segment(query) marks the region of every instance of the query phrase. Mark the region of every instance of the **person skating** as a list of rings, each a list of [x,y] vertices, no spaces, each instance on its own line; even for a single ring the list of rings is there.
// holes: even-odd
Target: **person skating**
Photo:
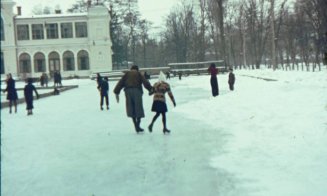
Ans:
[[[173,95],[171,91],[170,86],[165,80],[165,75],[161,72],[160,71],[159,80],[159,81],[154,84],[153,87],[154,98],[153,99],[152,109],[151,110],[156,113],[152,120],[151,124],[148,127],[149,131],[152,132],[153,125],[156,120],[160,115],[161,113],[162,117],[163,129],[163,133],[170,133],[170,129],[167,129],[166,122],[166,118],[167,106],[165,98],[165,93],[169,93],[168,94],[170,98],[173,103],[174,107],[176,106],[176,103]]]
[[[32,115],[33,113],[32,111],[34,107],[33,104],[33,90],[35,93],[38,100],[39,96],[38,93],[35,87],[32,83],[32,79],[30,78],[28,79],[28,83],[25,87],[24,90],[24,94],[26,105],[27,115]]]
[[[100,109],[103,110],[103,101],[105,98],[106,104],[106,109],[109,110],[109,103],[108,92],[109,90],[108,77],[104,77],[104,80],[101,81],[98,88],[100,92]]]
[[[212,96],[216,97],[217,96],[219,95],[218,81],[217,78],[218,71],[215,64],[213,62],[208,69],[208,71],[211,75],[210,81],[212,92]]]
[[[3,90],[4,93],[7,92],[7,99],[9,102],[9,113],[12,113],[12,106],[14,103],[15,113],[17,113],[17,101],[18,97],[16,88],[15,87],[15,80],[13,79],[11,74],[9,73],[7,76],[6,82],[7,86],[6,89]]]
[[[139,72],[138,67],[139,66],[133,65],[130,70],[125,73],[119,81],[114,89],[114,94],[115,92],[117,102],[119,103],[119,95],[121,90],[124,89],[126,98],[126,108],[127,116],[131,118],[132,118],[135,129],[137,133],[142,132],[145,130],[140,127],[141,120],[144,116],[143,102],[142,98],[143,94],[142,84],[150,93],[152,91],[152,87],[148,80],[146,80],[144,76]]]
[[[96,77],[97,83],[97,88],[99,89],[101,84],[103,80],[102,75],[101,77],[100,73],[97,73],[97,79]]]
[[[235,76],[233,72],[233,69],[231,68],[228,70],[230,71],[229,76],[228,82],[230,90],[233,91],[234,90]]]

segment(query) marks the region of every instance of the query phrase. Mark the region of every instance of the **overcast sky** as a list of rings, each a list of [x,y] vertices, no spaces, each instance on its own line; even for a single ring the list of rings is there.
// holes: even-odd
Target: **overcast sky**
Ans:
[[[167,15],[172,7],[180,0],[138,0],[139,4],[139,9],[142,15],[142,17],[154,23],[154,26],[158,26],[162,25],[163,17]],[[13,0],[16,2],[16,6],[22,6],[22,15],[32,15],[31,11],[35,6],[40,5],[43,7],[48,6],[54,8],[59,4],[60,8],[65,12],[73,4],[78,0],[22,0]]]

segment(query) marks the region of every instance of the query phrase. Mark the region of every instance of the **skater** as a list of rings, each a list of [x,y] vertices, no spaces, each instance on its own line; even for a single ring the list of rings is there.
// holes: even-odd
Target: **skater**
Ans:
[[[231,68],[228,70],[230,71],[229,76],[228,82],[229,86],[229,88],[232,92],[234,90],[235,76],[233,72],[233,69]]]
[[[33,90],[35,93],[38,100],[39,96],[38,93],[35,87],[32,83],[33,82],[31,78],[28,79],[28,84],[25,86],[24,91],[25,102],[26,102],[27,115],[31,115],[33,114],[32,112],[33,107],[34,109],[33,104]]]
[[[166,79],[170,79],[170,72],[168,70],[166,73]]]
[[[44,77],[43,73],[40,77],[40,83],[41,87],[43,87],[45,82],[44,81]]]
[[[103,110],[103,101],[105,97],[106,105],[106,109],[109,110],[109,105],[108,92],[109,90],[108,77],[104,77],[104,78],[103,82],[102,80],[98,88],[100,92],[100,109]]]
[[[10,72],[7,76],[6,83],[7,85],[6,89],[3,90],[4,93],[7,92],[7,99],[9,102],[9,112],[11,115],[12,111],[12,104],[14,104],[15,109],[15,113],[17,113],[17,101],[18,97],[16,88],[15,87],[15,81],[12,77],[11,73]]]
[[[43,78],[44,84],[47,88],[48,86],[48,75],[45,73],[42,74]]]
[[[218,81],[217,78],[218,71],[215,64],[213,63],[211,63],[210,68],[209,66],[208,71],[211,75],[210,84],[211,82],[212,96],[214,96],[215,97],[219,95]]]
[[[182,78],[182,72],[180,71],[178,72],[179,80],[183,79]]]
[[[167,129],[166,122],[166,117],[167,107],[165,97],[165,93],[167,92],[170,98],[173,103],[174,107],[176,107],[176,103],[175,101],[169,85],[166,81],[165,76],[162,71],[161,73],[160,71],[159,80],[159,81],[155,83],[153,87],[154,91],[154,95],[152,107],[151,111],[156,112],[156,113],[150,125],[148,126],[149,132],[152,132],[153,125],[156,120],[160,115],[161,114],[162,115],[163,129],[163,133],[170,133],[170,130]]]
[[[137,133],[142,132],[145,130],[140,127],[141,120],[144,116],[143,102],[142,98],[143,94],[142,84],[150,93],[152,91],[152,87],[148,80],[146,80],[144,76],[140,73],[137,65],[133,65],[129,71],[125,73],[117,84],[114,90],[116,97],[117,102],[119,103],[119,95],[120,91],[124,88],[126,99],[126,108],[127,116],[131,118],[132,118],[135,129]]]

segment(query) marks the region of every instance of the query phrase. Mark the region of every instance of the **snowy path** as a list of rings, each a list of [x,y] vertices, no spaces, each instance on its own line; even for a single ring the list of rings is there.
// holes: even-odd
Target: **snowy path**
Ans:
[[[110,111],[100,111],[95,81],[85,80],[68,81],[73,84],[78,84],[79,88],[63,93],[59,96],[42,99],[35,102],[34,116],[26,116],[25,105],[19,105],[19,114],[9,115],[6,109],[1,110],[2,154],[2,188],[1,192],[3,196],[119,196],[170,196],[240,196],[252,195],[273,196],[306,195],[323,196],[326,192],[327,172],[327,131],[326,127],[327,99],[324,75],[318,74],[321,84],[310,80],[311,76],[299,76],[292,80],[286,77],[275,78],[279,82],[269,82],[246,77],[237,77],[236,92],[228,92],[226,82],[226,75],[219,76],[220,96],[214,99],[210,95],[209,78],[205,76],[183,78],[180,82],[175,78],[170,81],[177,103],[176,109],[168,100],[169,111],[167,116],[168,126],[172,131],[172,135],[163,135],[160,117],[156,122],[153,133],[135,134],[131,120],[125,116],[124,95],[120,95],[121,103],[117,104],[112,93],[110,97]],[[154,114],[150,112],[152,97],[143,95],[146,115],[141,124],[144,129],[148,126]],[[110,93],[116,82],[110,82]],[[271,78],[271,75],[253,75]]]

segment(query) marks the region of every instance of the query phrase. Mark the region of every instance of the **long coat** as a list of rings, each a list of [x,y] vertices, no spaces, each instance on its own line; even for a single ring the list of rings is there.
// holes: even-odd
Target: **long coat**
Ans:
[[[7,81],[7,86],[5,90],[3,91],[7,91],[7,100],[12,101],[14,101],[18,99],[17,91],[15,87],[15,80],[11,78],[10,77]]]
[[[33,105],[33,90],[36,93],[37,97],[39,96],[37,91],[35,87],[32,83],[29,83],[25,86],[24,91],[24,95],[26,103],[26,109],[29,110],[34,108]]]

